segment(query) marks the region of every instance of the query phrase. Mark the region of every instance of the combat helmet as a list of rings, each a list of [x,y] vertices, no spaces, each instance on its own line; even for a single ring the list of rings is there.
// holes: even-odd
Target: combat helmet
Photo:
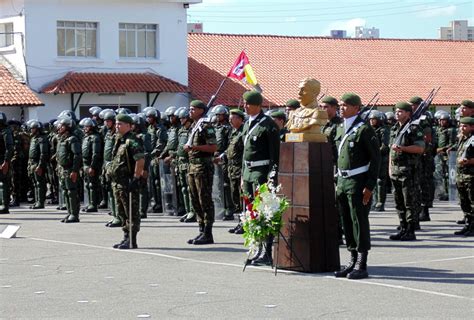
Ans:
[[[169,106],[165,111],[165,113],[167,117],[174,116],[174,112],[178,109],[176,106]]]
[[[84,118],[78,124],[82,127],[94,127],[94,129],[97,125],[96,121],[88,117]]]
[[[103,109],[97,106],[92,106],[94,107],[89,108],[89,113],[93,116],[99,117],[99,115],[102,110]]]

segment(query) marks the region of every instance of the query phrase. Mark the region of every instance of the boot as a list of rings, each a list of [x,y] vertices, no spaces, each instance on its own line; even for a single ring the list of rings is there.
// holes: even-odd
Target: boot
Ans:
[[[105,226],[113,228],[116,227],[120,227],[122,226],[122,222],[119,218],[115,217]]]
[[[192,223],[197,221],[196,214],[193,212],[191,212],[186,215],[184,220],[183,221],[183,222],[188,223]]]
[[[348,279],[363,279],[368,277],[367,266],[367,262],[368,252],[360,252],[358,255],[353,271],[346,275]]]
[[[466,216],[464,216],[463,219],[457,221],[456,223],[462,225],[464,225],[466,222]]]
[[[234,215],[232,214],[228,215],[224,215],[222,220],[225,221],[233,221],[234,219]]]
[[[68,213],[64,218],[60,220],[63,224],[67,219],[68,219],[70,214]]]
[[[136,240],[137,233],[136,231],[132,231],[132,235],[130,239],[130,236],[128,239],[118,246],[118,249],[126,250],[127,249],[136,249],[138,248],[137,243],[137,238]]]
[[[10,213],[8,208],[2,208],[4,209],[0,209],[0,214],[9,214]]]
[[[464,234],[463,232],[463,236],[467,237],[472,236],[474,236],[474,222],[471,221],[468,226],[468,228]]]
[[[129,232],[124,232],[124,236],[121,242],[118,243],[113,245],[113,248],[118,248],[126,242],[129,241]]]
[[[412,241],[416,240],[415,230],[415,225],[413,222],[409,222],[406,230],[405,234],[402,235],[400,239],[402,241]]]
[[[402,236],[406,233],[406,223],[402,222],[400,222],[400,231],[396,234],[389,236],[390,241],[391,240],[395,240],[396,241],[401,240]]]
[[[17,198],[14,198],[10,201],[9,206],[10,207],[15,207],[19,206],[19,202],[18,202]]]
[[[384,212],[385,211],[384,206],[384,204],[382,203],[377,203],[375,206],[374,211],[380,212]]]
[[[70,214],[64,222],[65,223],[76,223],[80,222],[78,215]]]
[[[273,240],[274,238],[271,234],[271,237],[270,235],[262,246],[262,250],[260,254],[256,259],[252,260],[251,264],[255,266],[262,265],[266,265],[270,266],[273,264],[272,255],[272,250]]]
[[[204,232],[200,237],[193,241],[194,246],[195,245],[199,245],[212,244],[214,243],[212,232],[212,224],[206,224],[204,228]]]
[[[236,230],[240,228],[241,228],[241,226],[240,221],[234,228],[228,229],[228,232],[231,233],[235,233]]]
[[[429,214],[429,207],[427,206],[423,206],[422,209],[422,211],[419,217],[419,221],[431,221]]]
[[[108,206],[106,201],[104,200],[102,200],[98,206],[98,209],[107,209]]]
[[[188,240],[187,242],[188,244],[192,244],[201,237],[203,236],[204,232],[204,225],[205,224],[201,223],[199,225],[199,231],[200,233],[194,238]]]
[[[339,271],[335,271],[334,274],[336,278],[341,277],[345,277],[351,272],[352,272],[355,266],[357,259],[358,255],[357,251],[350,251],[351,255],[349,260],[345,266],[342,266],[340,270]]]

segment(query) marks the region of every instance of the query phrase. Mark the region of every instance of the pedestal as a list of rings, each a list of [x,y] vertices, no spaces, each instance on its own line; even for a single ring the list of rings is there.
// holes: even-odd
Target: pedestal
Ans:
[[[284,224],[282,230],[282,235],[274,249],[275,264],[279,268],[307,272],[327,272],[339,270],[340,265],[338,239],[338,215],[335,205],[335,191],[333,171],[332,151],[329,143],[300,142],[298,143],[282,143],[280,149],[280,162],[278,180],[282,187],[282,193],[291,201],[291,205],[283,216]]]

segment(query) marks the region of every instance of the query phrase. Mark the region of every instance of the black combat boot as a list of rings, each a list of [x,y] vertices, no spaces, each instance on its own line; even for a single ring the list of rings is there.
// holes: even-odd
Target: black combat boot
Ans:
[[[352,272],[355,266],[357,259],[358,255],[357,251],[350,251],[350,258],[346,265],[341,267],[342,268],[338,271],[335,271],[334,273],[335,277],[345,277],[351,272]]]
[[[229,231],[227,232],[231,233],[235,233],[236,231],[237,230],[242,229],[242,226],[240,222],[233,228],[227,230]]]
[[[474,236],[474,221],[471,221],[468,226],[467,230],[466,231],[466,232],[462,235],[466,237],[473,236]]]
[[[121,242],[118,243],[113,245],[113,248],[118,248],[126,242],[129,241],[129,232],[125,232],[124,230],[124,236]]]
[[[466,222],[466,216],[464,216],[463,219],[457,221],[456,223],[462,225],[464,225]]]
[[[400,227],[399,232],[390,236],[389,237],[390,240],[400,240],[402,236],[406,233],[406,223],[404,222],[400,222]]]
[[[188,240],[187,242],[188,244],[192,244],[198,239],[203,236],[204,232],[204,225],[203,223],[199,223],[199,234],[194,238]]]
[[[183,221],[183,222],[188,223],[192,223],[197,221],[196,214],[193,212],[189,212],[191,213],[188,213]]]
[[[256,266],[261,265],[266,265],[270,266],[273,264],[272,255],[272,248],[274,236],[269,236],[266,241],[262,244],[262,249],[260,254],[257,259],[252,260],[251,264]]]
[[[64,222],[65,223],[76,223],[80,222],[79,217],[78,215],[70,214]]]
[[[353,271],[347,274],[347,278],[350,279],[363,279],[368,277],[367,266],[367,262],[368,252],[360,252],[358,255]]]
[[[419,216],[419,221],[425,222],[426,221],[431,221],[429,213],[429,207],[427,206],[422,206],[422,210],[420,215]]]
[[[414,222],[409,222],[405,233],[401,236],[400,240],[403,241],[412,241],[416,240],[415,229],[416,229],[415,226]]]
[[[377,203],[375,206],[374,210],[373,211],[379,212],[383,212],[385,211],[384,204],[382,203]]]
[[[131,237],[127,237],[129,238],[117,247],[117,248],[123,250],[132,249],[136,249],[138,248],[137,243],[137,231],[132,231],[132,233]]]
[[[199,245],[212,244],[214,243],[212,231],[212,224],[208,224],[206,225],[205,225],[203,234],[195,240],[193,242],[194,245]]]

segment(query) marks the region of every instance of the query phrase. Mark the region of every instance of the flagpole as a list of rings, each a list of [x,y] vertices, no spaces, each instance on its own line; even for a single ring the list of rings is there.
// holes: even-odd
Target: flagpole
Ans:
[[[228,77],[225,77],[221,82],[215,94],[211,96],[211,98],[208,103],[207,106],[208,111],[212,106],[218,95],[224,84]]]

